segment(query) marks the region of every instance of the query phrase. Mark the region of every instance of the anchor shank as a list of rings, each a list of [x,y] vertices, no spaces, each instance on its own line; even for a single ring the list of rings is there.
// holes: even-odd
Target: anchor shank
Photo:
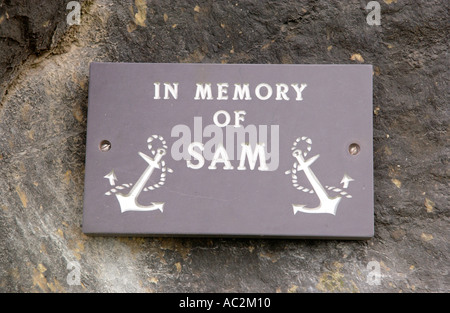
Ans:
[[[303,158],[304,157],[300,154],[295,157],[304,171],[308,179],[321,202],[330,199],[328,195],[316,176],[315,175],[307,163]]]
[[[136,183],[130,191],[128,195],[127,196],[135,198],[137,198],[139,194],[140,194],[146,183],[152,174],[154,170],[154,167],[152,166],[148,166],[144,172]]]
[[[130,197],[137,198],[141,192],[148,180],[151,176],[155,168],[155,165],[151,164],[150,164],[143,173],[130,191],[127,197]],[[162,157],[162,155],[161,154],[157,154],[154,160],[155,164],[158,164]]]

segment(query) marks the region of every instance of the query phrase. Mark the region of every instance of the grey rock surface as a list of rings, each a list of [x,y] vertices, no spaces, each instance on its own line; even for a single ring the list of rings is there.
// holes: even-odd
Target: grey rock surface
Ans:
[[[13,1],[0,0],[0,291],[5,292],[448,292],[450,288],[449,268],[449,201],[448,84],[449,6],[447,1],[381,1],[381,26],[369,26],[366,21],[366,1],[175,1],[114,1],[98,0],[81,1],[81,25],[68,26],[66,5],[56,1]],[[361,63],[374,65],[374,116],[375,237],[367,241],[236,239],[212,238],[138,238],[88,237],[81,232],[89,65],[91,61],[114,62],[292,63],[298,64]],[[76,268],[67,264],[80,264],[80,284],[72,285]],[[379,284],[369,283],[378,264],[380,272]]]
[[[38,55],[47,53],[50,50],[55,48],[61,37],[67,29],[66,16],[66,7],[60,3],[55,3],[51,1],[41,0],[36,1],[18,0],[13,2],[2,0],[0,6],[0,95],[7,91],[8,83],[16,77],[21,66],[28,58],[31,55]]]

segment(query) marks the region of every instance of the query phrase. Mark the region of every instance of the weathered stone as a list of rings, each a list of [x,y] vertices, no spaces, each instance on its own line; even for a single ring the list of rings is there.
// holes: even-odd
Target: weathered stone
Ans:
[[[448,44],[448,3],[444,1],[381,1],[381,26],[371,26],[366,23],[366,1],[279,1],[273,2],[251,1],[116,1],[95,0],[83,2],[81,25],[68,27],[66,23],[66,5],[53,1],[0,1],[0,134],[0,290],[7,292],[111,292],[119,291],[182,292],[258,291],[268,292],[449,292],[449,255],[448,164]],[[375,237],[368,241],[338,241],[239,239],[114,238],[88,237],[81,232],[88,81],[88,66],[91,61],[132,62],[277,63],[361,63],[374,64]],[[81,267],[81,285],[70,286],[67,281],[72,269],[66,266],[75,260]],[[371,260],[377,262],[381,273],[380,284],[369,284],[367,279],[373,271]]]
[[[24,63],[32,63],[35,58],[50,51],[55,48],[60,39],[67,29],[66,16],[67,12],[65,3],[44,0],[34,1],[18,0],[16,1],[1,1],[0,8],[0,102],[4,93],[8,91],[7,88],[18,74]]]

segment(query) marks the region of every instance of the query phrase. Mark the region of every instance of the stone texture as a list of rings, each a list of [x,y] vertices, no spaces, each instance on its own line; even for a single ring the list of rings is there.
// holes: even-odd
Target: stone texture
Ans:
[[[81,25],[66,26],[66,6],[54,1],[1,1],[0,6],[0,249],[0,291],[9,292],[449,292],[449,204],[448,83],[448,1],[381,1],[381,26],[369,26],[366,22],[366,1],[180,1],[174,2],[137,0],[128,2],[99,0],[82,1]],[[81,233],[88,82],[88,66],[91,61],[132,62],[278,63],[365,63],[374,65],[375,237],[368,241],[346,241],[192,238],[135,238],[89,237]],[[67,263],[77,261],[81,267],[81,285],[69,286]],[[381,275],[379,285],[367,284],[372,270],[371,260],[379,263]]]
[[[64,5],[52,3],[51,1],[41,0],[34,1],[20,0],[12,1],[2,0],[0,3],[0,52],[0,95],[7,91],[7,86],[16,76],[22,64],[31,56],[36,56],[47,53],[49,50],[54,49],[61,37],[67,29],[67,25],[65,17],[67,13]]]

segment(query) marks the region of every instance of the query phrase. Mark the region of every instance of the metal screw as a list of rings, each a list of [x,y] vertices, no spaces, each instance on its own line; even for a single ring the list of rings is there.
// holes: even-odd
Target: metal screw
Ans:
[[[111,148],[111,144],[108,140],[105,140],[101,141],[100,145],[100,149],[102,152],[106,152],[110,150]]]
[[[356,143],[352,143],[349,147],[349,153],[352,155],[357,155],[360,151],[360,146]]]

